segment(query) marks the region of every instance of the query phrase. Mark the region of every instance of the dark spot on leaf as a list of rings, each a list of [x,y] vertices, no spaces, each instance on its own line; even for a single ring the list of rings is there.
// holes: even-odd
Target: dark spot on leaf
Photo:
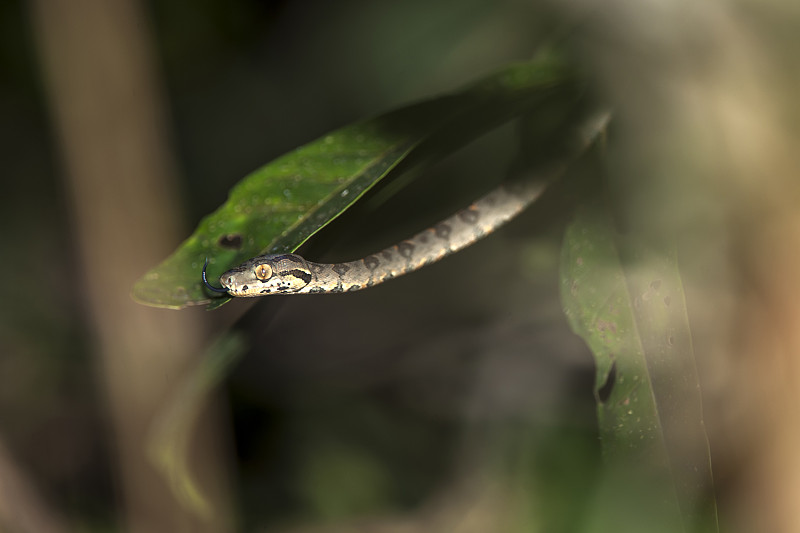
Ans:
[[[665,306],[669,306],[671,302],[671,298],[669,296],[665,296],[664,298],[664,302]]]
[[[652,289],[657,291],[660,287],[662,282],[660,281],[662,280],[653,280],[655,281],[651,282],[650,286]]]
[[[597,397],[599,402],[603,403],[607,402],[610,397],[612,391],[616,381],[616,361],[612,365],[605,382],[597,391]]]
[[[223,248],[237,250],[241,248],[242,244],[242,239],[241,235],[237,234],[227,234],[220,237],[218,241],[219,246]]]
[[[669,346],[673,346],[674,344],[674,337],[670,335],[667,340],[667,342]]]
[[[602,334],[606,332],[617,333],[616,323],[612,321],[608,321],[600,319],[598,319],[596,323],[597,330]]]

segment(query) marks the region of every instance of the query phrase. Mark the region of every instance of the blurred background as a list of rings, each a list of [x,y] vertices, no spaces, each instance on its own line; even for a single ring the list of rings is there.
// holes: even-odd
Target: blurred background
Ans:
[[[0,3],[0,132],[4,193],[0,315],[0,529],[14,532],[153,531],[592,531],[600,484],[592,357],[562,317],[558,291],[560,241],[576,191],[563,191],[558,203],[536,207],[496,234],[439,264],[363,293],[231,303],[216,312],[156,310],[135,304],[128,295],[133,282],[186,238],[202,216],[224,202],[228,189],[252,169],[337,127],[461,86],[509,63],[529,59],[541,44],[560,38],[590,80],[588,90],[605,99],[616,112],[617,134],[608,148],[607,171],[628,221],[677,238],[705,404],[721,521],[728,531],[796,531],[800,525],[800,401],[800,320],[798,184],[798,6],[786,0],[694,3],[679,1],[543,2],[516,0],[407,1],[383,5],[361,0],[256,1],[14,0]],[[316,236],[302,253],[313,260],[350,260],[391,244],[438,220],[504,177],[517,154],[514,124],[499,129],[448,158],[391,198],[378,192]],[[197,367],[206,361],[229,361],[227,369],[199,378]]]

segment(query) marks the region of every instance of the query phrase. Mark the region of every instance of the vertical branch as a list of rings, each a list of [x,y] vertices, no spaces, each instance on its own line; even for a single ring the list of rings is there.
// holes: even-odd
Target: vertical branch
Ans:
[[[2,440],[0,440],[0,527],[4,531],[19,533],[59,533],[67,531],[63,523],[63,519],[47,507],[46,503],[42,501],[23,473],[15,465]]]
[[[204,491],[216,505],[216,512],[210,521],[202,521],[180,505],[161,476],[146,459],[146,440],[151,423],[171,390],[190,366],[194,355],[200,353],[201,325],[198,315],[154,310],[135,304],[129,296],[130,286],[148,267],[165,256],[181,234],[174,168],[169,151],[159,85],[153,66],[147,24],[137,0],[31,0],[32,17],[57,138],[63,155],[65,177],[83,274],[82,282],[96,341],[97,360],[108,401],[108,409],[116,445],[121,494],[126,516],[125,530],[137,532],[168,531],[224,531],[228,529],[222,463],[209,426],[197,440],[203,447],[191,453]]]

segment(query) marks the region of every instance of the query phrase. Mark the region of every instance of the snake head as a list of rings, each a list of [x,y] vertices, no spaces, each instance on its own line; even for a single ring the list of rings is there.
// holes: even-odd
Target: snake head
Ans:
[[[293,254],[270,254],[256,257],[245,262],[239,266],[225,272],[220,278],[220,282],[230,296],[243,297],[254,297],[272,294],[284,294],[298,292],[311,282],[313,276],[306,261],[300,256]]]

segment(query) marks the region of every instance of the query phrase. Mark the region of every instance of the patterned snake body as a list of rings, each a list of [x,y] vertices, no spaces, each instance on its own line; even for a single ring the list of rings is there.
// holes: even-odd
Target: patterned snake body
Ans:
[[[211,291],[238,297],[255,297],[273,294],[303,294],[348,292],[371,287],[439,260],[477,241],[513,218],[539,197],[549,182],[565,170],[569,158],[555,165],[548,174],[537,176],[538,180],[528,179],[500,186],[469,206],[430,228],[389,248],[356,261],[328,264],[311,262],[296,254],[271,254],[258,256],[224,273],[220,278],[222,288],[211,287],[206,278],[206,264],[202,270],[204,284]],[[578,132],[577,144],[573,146],[572,157],[576,157],[602,135],[611,117],[610,111],[601,111],[585,122]]]
[[[402,242],[359,260],[349,262],[328,264],[311,262],[296,254],[271,254],[258,256],[224,273],[219,279],[224,289],[209,288],[238,297],[255,297],[273,294],[304,294],[348,292],[367,288],[412,271],[439,260],[475,242],[493,231],[520,213],[544,191],[545,182],[527,182],[498,187],[468,207],[435,225]]]

